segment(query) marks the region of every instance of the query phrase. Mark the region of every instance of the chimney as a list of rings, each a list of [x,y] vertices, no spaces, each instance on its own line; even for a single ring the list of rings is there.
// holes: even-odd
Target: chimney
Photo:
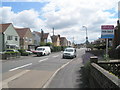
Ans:
[[[43,42],[44,41],[43,36],[44,36],[44,32],[41,28],[41,42]]]
[[[53,29],[53,37],[54,35],[54,27]]]

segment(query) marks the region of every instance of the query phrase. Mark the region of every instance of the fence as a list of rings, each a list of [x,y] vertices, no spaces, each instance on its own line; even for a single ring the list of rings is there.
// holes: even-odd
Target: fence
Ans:
[[[101,62],[99,61],[98,63],[97,57],[93,57],[89,60],[91,60],[90,72],[90,76],[89,80],[90,84],[90,87],[95,88],[120,88],[120,79],[118,78],[120,74],[120,70],[118,69],[120,65],[120,61],[119,60],[104,62],[103,61]]]

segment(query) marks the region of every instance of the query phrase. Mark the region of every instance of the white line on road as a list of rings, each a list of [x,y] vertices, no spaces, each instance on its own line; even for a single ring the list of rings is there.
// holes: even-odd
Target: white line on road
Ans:
[[[44,84],[42,88],[49,88],[49,85],[52,80],[57,73],[66,66],[74,60],[73,58],[72,60],[63,65],[58,69],[57,69],[50,79]]]
[[[25,67],[32,65],[32,63],[28,63],[30,64],[25,64],[25,65],[14,68],[8,71],[12,71]]]
[[[55,55],[57,56],[52,56],[54,57],[58,57],[60,55]]]
[[[48,60],[48,58],[45,58],[45,59],[38,61],[41,62]]]

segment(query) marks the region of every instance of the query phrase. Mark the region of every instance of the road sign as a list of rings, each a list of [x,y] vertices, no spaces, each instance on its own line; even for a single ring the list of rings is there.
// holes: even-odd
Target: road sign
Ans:
[[[114,38],[114,25],[102,25],[101,28],[101,38]]]

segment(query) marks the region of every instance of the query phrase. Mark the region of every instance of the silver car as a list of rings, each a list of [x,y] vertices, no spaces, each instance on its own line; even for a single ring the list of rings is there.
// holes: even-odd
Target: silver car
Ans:
[[[62,58],[75,58],[76,56],[76,49],[74,48],[68,47],[70,48],[67,48],[64,50]]]

